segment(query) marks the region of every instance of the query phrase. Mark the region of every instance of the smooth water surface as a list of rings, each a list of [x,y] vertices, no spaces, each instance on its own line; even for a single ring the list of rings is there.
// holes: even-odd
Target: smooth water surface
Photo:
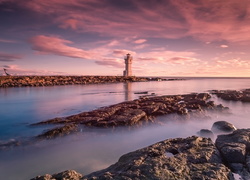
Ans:
[[[122,154],[138,149],[168,138],[181,137],[186,137],[194,134],[202,128],[210,129],[214,121],[225,120],[234,124],[239,128],[250,128],[250,103],[232,102],[227,102],[213,97],[214,102],[230,107],[230,114],[207,113],[212,118],[204,120],[194,118],[189,120],[174,120],[173,116],[160,117],[165,122],[160,125],[150,125],[137,128],[118,128],[114,130],[110,129],[83,129],[81,133],[54,140],[38,142],[29,145],[17,147],[4,151],[0,151],[0,179],[10,180],[18,179],[22,180],[29,179],[37,175],[47,173],[51,174],[68,169],[75,169],[81,173],[86,174],[106,167],[117,161]],[[197,92],[206,92],[213,89],[221,90],[230,89],[238,90],[243,89],[250,88],[250,79],[204,79],[192,79],[181,81],[146,82],[91,85],[64,86],[44,87],[6,88],[0,89],[0,142],[7,142],[12,139],[28,139],[42,132],[47,127],[41,126],[30,126],[30,124],[56,117],[65,116],[95,109],[99,107],[106,106],[128,100],[132,100],[140,96],[134,92],[146,91],[160,95],[168,95],[183,94]]]

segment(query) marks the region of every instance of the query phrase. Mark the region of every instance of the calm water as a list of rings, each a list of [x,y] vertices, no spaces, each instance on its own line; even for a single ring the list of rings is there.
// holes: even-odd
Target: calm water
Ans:
[[[83,128],[82,133],[54,140],[39,142],[29,145],[13,148],[6,151],[0,151],[0,179],[11,180],[22,180],[29,179],[37,175],[47,173],[51,174],[68,169],[74,169],[84,174],[104,168],[117,161],[122,154],[138,149],[168,138],[179,137],[186,137],[194,134],[202,128],[210,129],[214,121],[225,120],[234,124],[239,128],[250,128],[250,103],[228,102],[213,97],[214,102],[230,107],[230,115],[211,113],[207,114],[212,118],[206,120],[192,119],[186,121],[174,120],[173,116],[160,117],[166,122],[161,125],[150,125],[135,129],[126,129],[120,128],[115,130],[105,129],[96,129],[88,130]],[[0,89],[0,142],[12,141],[13,139],[20,140],[28,139],[40,133],[47,127],[41,126],[37,127],[29,126],[30,124],[51,118],[65,116],[81,112],[90,110],[128,100],[132,100],[139,97],[135,92],[146,91],[159,95],[182,94],[196,92],[206,92],[213,89],[221,90],[230,89],[240,90],[241,89],[250,88],[250,79],[191,79],[183,81],[144,82],[123,84],[125,83],[95,85],[61,86],[51,87],[36,87]]]

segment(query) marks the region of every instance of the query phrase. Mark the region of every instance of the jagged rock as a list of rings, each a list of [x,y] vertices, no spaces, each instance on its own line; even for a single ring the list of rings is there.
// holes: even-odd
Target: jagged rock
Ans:
[[[247,172],[248,168],[249,170],[248,164],[249,166],[249,156],[248,152],[250,151],[250,129],[238,129],[233,132],[233,133],[225,135],[219,135],[215,142],[217,147],[221,153],[225,161],[232,170],[239,173],[243,172]],[[246,170],[245,169],[245,165],[247,165]]]
[[[167,114],[176,113],[180,115],[185,115],[188,119],[191,112],[193,116],[195,112],[203,112],[195,115],[199,114],[199,116],[205,116],[204,112],[205,109],[214,110],[220,110],[224,107],[215,105],[212,101],[207,101],[211,96],[207,93],[203,93],[199,94],[195,93],[191,93],[193,94],[181,95],[164,96],[150,97],[145,97],[131,101],[124,102],[110,106],[101,108],[91,111],[87,112],[83,112],[79,114],[61,118],[55,118],[50,120],[37,123],[36,125],[47,124],[67,124],[71,123],[76,124],[82,124],[89,127],[106,127],[129,126],[140,125],[144,123],[154,122],[154,117]],[[53,138],[53,133],[59,131],[56,129],[48,132],[47,131],[48,137],[52,136]],[[61,130],[59,134],[61,136]],[[68,133],[67,131],[64,133]]]
[[[221,91],[215,90],[211,91],[212,93],[218,95],[216,96],[224,100],[239,101],[246,102],[250,102],[250,93],[249,89],[246,89],[241,91],[231,90],[219,90]]]
[[[198,133],[198,135],[204,137],[213,139],[214,138],[214,134],[211,130],[205,129],[201,129]]]
[[[59,173],[51,175],[47,174],[42,176],[38,176],[34,178],[30,179],[33,180],[80,180],[82,176],[83,175],[73,170],[66,170],[66,171]]]
[[[109,180],[138,180],[142,179],[147,180],[178,179],[182,180],[187,179],[193,180],[194,179],[215,179],[220,180],[233,179],[233,176],[230,170],[222,164],[222,160],[218,151],[210,139],[193,136],[185,139],[179,138],[166,140],[145,148],[123,155],[118,162],[103,170],[95,172],[83,177],[84,180]]]
[[[67,124],[61,127],[55,128],[47,131],[37,136],[37,138],[42,139],[50,139],[62,136],[69,134],[70,134],[77,131],[78,130],[78,126],[74,124]]]
[[[212,126],[212,131],[216,133],[222,133],[220,132],[230,133],[236,130],[236,127],[232,124],[228,122],[224,121],[219,121],[215,122]]]

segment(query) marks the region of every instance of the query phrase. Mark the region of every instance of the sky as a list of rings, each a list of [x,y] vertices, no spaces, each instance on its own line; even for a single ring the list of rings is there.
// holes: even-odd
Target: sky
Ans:
[[[250,77],[250,0],[0,0],[0,75],[4,75],[4,68],[13,75],[122,75],[125,67],[124,57],[128,52],[133,56],[132,75],[139,76],[196,77]]]

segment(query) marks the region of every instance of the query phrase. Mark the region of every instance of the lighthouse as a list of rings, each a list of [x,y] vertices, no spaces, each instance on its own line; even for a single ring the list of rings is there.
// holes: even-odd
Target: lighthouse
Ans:
[[[126,76],[132,76],[132,69],[131,64],[132,66],[132,61],[133,57],[128,53],[124,58],[125,62],[125,70],[123,71],[123,75]]]

